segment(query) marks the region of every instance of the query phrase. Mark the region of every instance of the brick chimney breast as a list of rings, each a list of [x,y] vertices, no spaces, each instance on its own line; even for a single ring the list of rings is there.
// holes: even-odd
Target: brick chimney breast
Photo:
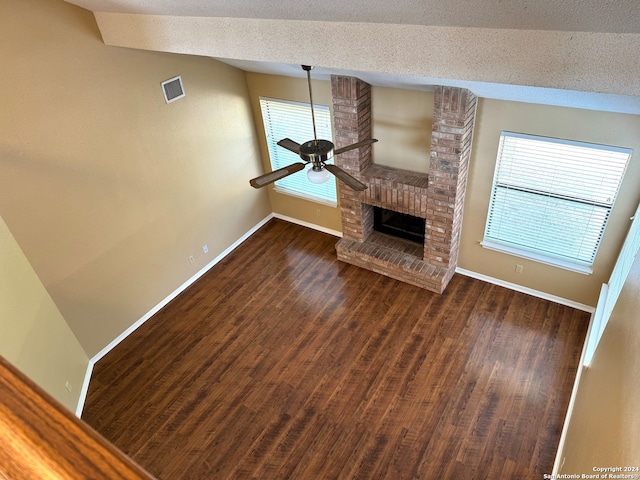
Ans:
[[[466,89],[436,86],[435,93],[433,127],[429,169],[428,174],[397,169],[374,164],[371,146],[353,150],[335,157],[335,164],[369,186],[364,192],[356,192],[341,184],[339,190],[343,237],[336,245],[338,259],[441,294],[454,273],[457,259],[467,176],[476,106],[476,96]],[[355,77],[331,76],[335,138],[336,149],[371,137],[371,86]],[[373,206],[419,217],[425,219],[425,239],[423,251],[417,251],[414,246],[373,231]]]

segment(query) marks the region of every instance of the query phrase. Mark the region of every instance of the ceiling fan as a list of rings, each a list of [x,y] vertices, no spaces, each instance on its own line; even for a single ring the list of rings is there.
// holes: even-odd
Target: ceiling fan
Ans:
[[[282,147],[298,155],[305,162],[297,162],[282,168],[273,171],[250,180],[250,184],[255,188],[260,188],[299,171],[304,169],[307,164],[312,163],[312,168],[306,173],[311,183],[324,183],[333,175],[354,190],[359,191],[366,190],[367,186],[335,165],[326,163],[334,156],[361,147],[375,143],[378,139],[368,139],[334,150],[334,145],[330,140],[317,139],[312,93],[310,72],[313,66],[302,65],[302,69],[307,72],[307,77],[314,135],[314,139],[300,144],[288,138],[281,139],[277,144]]]

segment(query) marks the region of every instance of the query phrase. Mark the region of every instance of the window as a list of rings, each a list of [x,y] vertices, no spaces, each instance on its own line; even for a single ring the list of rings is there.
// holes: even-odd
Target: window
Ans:
[[[594,315],[592,326],[589,331],[586,352],[584,356],[584,365],[589,366],[602,335],[606,327],[610,317],[637,255],[640,250],[640,205],[638,205],[635,215],[631,218],[632,222],[621,250],[608,282],[608,284],[603,284],[600,295]]]
[[[297,155],[277,145],[278,141],[287,137],[299,143],[314,139],[313,127],[310,104],[279,100],[261,97],[260,102],[267,143],[272,171],[302,160]],[[275,190],[332,205],[337,205],[336,182],[332,177],[328,182],[321,184],[313,184],[307,178],[305,172],[312,167],[310,163],[304,172],[298,172],[275,182]],[[318,138],[332,141],[331,118],[329,106],[314,105],[314,111]]]
[[[589,274],[601,240],[629,158],[632,151],[628,149],[506,132],[501,132],[500,141],[483,246],[557,266]]]

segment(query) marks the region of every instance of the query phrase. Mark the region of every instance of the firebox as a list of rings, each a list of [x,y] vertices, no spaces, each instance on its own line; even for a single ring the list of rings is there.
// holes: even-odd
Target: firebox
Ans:
[[[424,245],[425,229],[425,219],[402,213],[389,210],[374,206],[374,230],[418,243]]]

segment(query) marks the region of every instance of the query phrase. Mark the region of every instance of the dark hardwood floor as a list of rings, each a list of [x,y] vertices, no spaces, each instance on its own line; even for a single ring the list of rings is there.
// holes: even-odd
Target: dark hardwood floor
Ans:
[[[538,479],[551,470],[588,322],[589,314],[456,274],[441,296],[335,260],[334,237],[274,219],[96,364],[82,418],[159,479]]]

